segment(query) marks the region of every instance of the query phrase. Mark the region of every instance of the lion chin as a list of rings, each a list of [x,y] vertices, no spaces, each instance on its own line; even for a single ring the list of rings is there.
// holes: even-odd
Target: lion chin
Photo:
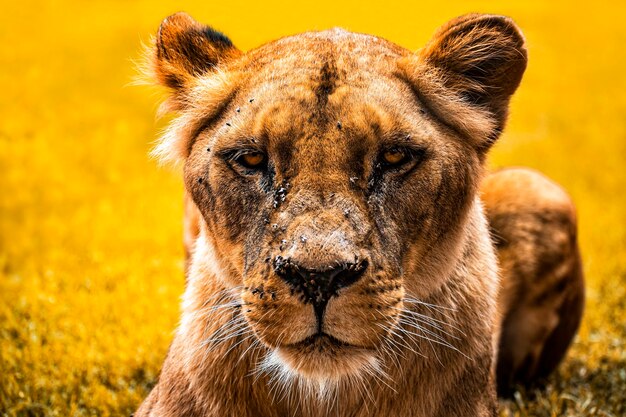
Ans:
[[[260,366],[262,370],[286,382],[298,381],[322,390],[331,386],[335,386],[346,380],[361,378],[364,374],[380,373],[380,365],[372,349],[347,344],[327,334],[316,334],[305,339],[300,342],[275,348],[266,357]]]

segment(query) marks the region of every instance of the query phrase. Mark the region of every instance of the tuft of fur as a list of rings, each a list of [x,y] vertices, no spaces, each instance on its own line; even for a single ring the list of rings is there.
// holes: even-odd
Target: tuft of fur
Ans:
[[[188,157],[195,138],[201,131],[204,125],[218,115],[225,107],[234,92],[236,75],[216,67],[212,72],[194,79],[193,83],[189,82],[185,94],[185,106],[179,109],[179,99],[175,102],[174,107],[171,101],[167,101],[160,107],[160,113],[164,114],[178,109],[179,113],[170,123],[161,135],[151,154],[162,163],[178,163]]]

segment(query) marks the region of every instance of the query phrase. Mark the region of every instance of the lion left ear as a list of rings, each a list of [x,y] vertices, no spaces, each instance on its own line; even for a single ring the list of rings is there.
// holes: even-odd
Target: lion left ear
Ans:
[[[162,161],[178,162],[188,158],[193,141],[204,121],[209,120],[222,109],[232,95],[235,88],[236,72],[229,70],[228,65],[243,55],[225,35],[205,25],[199,23],[186,13],[180,12],[166,18],[161,24],[143,70],[146,78],[170,89],[170,95],[158,111],[162,114],[173,111],[180,113],[169,125],[151,154]]]
[[[183,97],[186,91],[197,77],[213,71],[221,64],[242,54],[225,35],[205,25],[199,23],[186,13],[180,12],[163,19],[156,37],[155,52],[152,58],[153,71],[157,82],[161,85],[168,87],[172,90],[175,97]]]
[[[476,109],[486,110],[493,123],[489,137],[484,139],[482,146],[486,148],[499,136],[507,117],[509,100],[519,85],[527,64],[527,53],[522,33],[510,18],[492,15],[470,14],[455,19],[442,26],[435,34],[430,42],[417,54],[422,74],[435,72],[439,83],[461,101]]]

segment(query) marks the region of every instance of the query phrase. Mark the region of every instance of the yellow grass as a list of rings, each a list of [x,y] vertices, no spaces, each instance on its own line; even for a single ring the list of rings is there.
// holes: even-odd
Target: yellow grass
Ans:
[[[181,183],[177,172],[160,168],[146,155],[161,123],[153,119],[158,95],[147,89],[127,86],[134,74],[131,59],[139,57],[140,41],[147,41],[163,17],[183,7],[180,3],[160,4],[143,0],[134,2],[4,2],[0,14],[0,353],[0,416],[90,416],[129,415],[155,381],[178,317],[178,299],[183,287],[181,235]],[[517,394],[516,400],[502,404],[502,416],[621,416],[626,414],[626,102],[625,8],[618,2],[494,2],[488,1],[388,2],[320,0],[306,4],[235,0],[218,2],[196,1],[183,5],[187,11],[229,34],[243,50],[285,34],[337,26],[377,34],[415,50],[425,42],[438,24],[468,11],[509,14],[523,27],[529,44],[530,64],[523,84],[513,103],[510,124],[491,156],[491,166],[522,165],[538,168],[564,185],[579,205],[580,236],[588,285],[587,307],[583,326],[572,350],[546,390]]]

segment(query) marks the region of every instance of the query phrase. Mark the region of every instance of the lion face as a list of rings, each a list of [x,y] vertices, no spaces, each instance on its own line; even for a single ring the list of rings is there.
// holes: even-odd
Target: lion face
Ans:
[[[268,349],[267,366],[277,365],[295,375],[314,380],[334,380],[376,365],[386,340],[394,331],[408,298],[425,300],[445,283],[447,268],[458,256],[467,210],[473,200],[485,150],[501,127],[503,114],[492,111],[478,93],[454,78],[454,86],[439,76],[435,53],[419,57],[382,39],[335,30],[282,39],[241,56],[226,38],[208,33],[185,15],[176,15],[162,26],[157,44],[157,78],[175,90],[171,104],[182,113],[169,134],[185,159],[185,184],[202,216],[204,233],[215,254],[219,274],[204,279],[219,279],[238,294],[244,319],[260,342]],[[180,45],[187,38],[207,56],[198,62],[192,62]],[[475,106],[464,101],[464,92],[474,100]]]

